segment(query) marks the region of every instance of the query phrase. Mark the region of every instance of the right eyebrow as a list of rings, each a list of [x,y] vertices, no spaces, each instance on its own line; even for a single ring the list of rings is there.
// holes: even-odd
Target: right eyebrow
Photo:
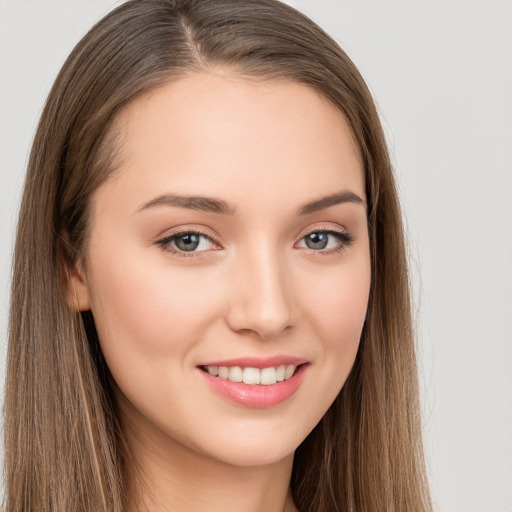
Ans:
[[[185,196],[174,194],[164,194],[142,204],[136,211],[140,211],[159,206],[168,206],[184,208],[213,213],[227,215],[236,215],[236,208],[223,200],[200,196]]]

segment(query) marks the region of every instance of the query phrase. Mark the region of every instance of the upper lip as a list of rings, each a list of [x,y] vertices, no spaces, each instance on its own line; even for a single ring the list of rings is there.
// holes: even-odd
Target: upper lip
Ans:
[[[291,365],[298,366],[308,362],[308,360],[300,357],[285,355],[274,355],[276,356],[264,357],[265,358],[259,357],[249,356],[226,360],[222,360],[210,361],[198,364],[198,366],[216,366],[233,367],[237,366],[244,367],[251,367],[260,369],[270,367],[275,367],[283,365]]]

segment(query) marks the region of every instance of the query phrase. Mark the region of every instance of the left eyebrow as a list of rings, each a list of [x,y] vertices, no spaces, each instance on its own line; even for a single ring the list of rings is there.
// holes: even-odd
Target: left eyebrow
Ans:
[[[360,204],[365,207],[366,207],[364,200],[359,196],[353,192],[345,190],[337,193],[332,194],[305,204],[300,207],[298,211],[298,215],[305,215],[326,209],[332,206],[349,202],[350,203]]]

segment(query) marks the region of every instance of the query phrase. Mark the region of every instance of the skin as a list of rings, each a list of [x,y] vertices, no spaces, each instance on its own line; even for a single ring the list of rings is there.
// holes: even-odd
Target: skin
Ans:
[[[103,353],[117,385],[115,391],[121,422],[139,470],[130,472],[132,502],[149,511],[296,511],[289,489],[294,450],[321,419],[341,389],[355,360],[367,307],[371,277],[363,164],[349,128],[339,111],[308,87],[295,83],[243,78],[223,68],[188,75],[132,102],[117,118],[116,127],[122,139],[122,158],[114,177],[96,191],[91,202],[91,226],[86,253],[72,273],[70,284],[82,310],[92,309]],[[196,367],[201,362],[249,356],[267,357],[280,354],[302,357],[310,361],[300,388],[289,398],[275,407],[255,409],[232,403],[209,388]],[[163,204],[142,207],[163,194],[206,197],[226,201],[235,211],[230,215]],[[180,230],[204,232],[198,251],[181,254],[171,241],[164,246],[157,241]],[[361,197],[361,202],[344,202],[299,216],[300,206],[344,190]],[[309,248],[307,233],[330,231],[349,233],[354,241],[345,245],[329,234],[327,249]]]

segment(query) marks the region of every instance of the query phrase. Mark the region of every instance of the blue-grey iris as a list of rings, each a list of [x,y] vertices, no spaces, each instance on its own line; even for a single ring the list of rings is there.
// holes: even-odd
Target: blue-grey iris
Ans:
[[[328,233],[311,233],[305,237],[305,243],[308,248],[317,250],[326,248],[328,241]]]
[[[176,246],[179,250],[186,251],[190,252],[195,250],[199,246],[200,240],[200,236],[195,234],[185,234],[175,238],[174,242]]]

